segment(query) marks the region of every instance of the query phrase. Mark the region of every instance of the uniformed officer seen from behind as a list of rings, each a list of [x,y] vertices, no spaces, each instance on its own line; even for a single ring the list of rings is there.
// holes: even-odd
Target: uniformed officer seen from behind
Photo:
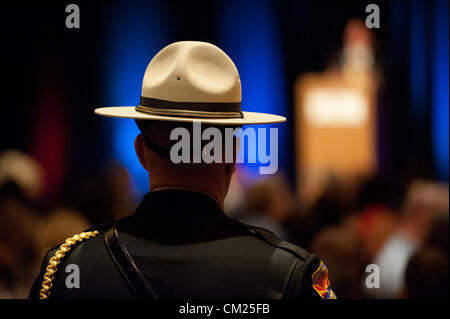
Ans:
[[[113,298],[121,299],[144,298],[324,298],[335,298],[328,279],[328,270],[318,257],[297,246],[283,241],[267,230],[246,225],[225,215],[223,210],[224,202],[235,167],[235,163],[174,163],[170,157],[170,150],[175,142],[169,138],[173,128],[184,127],[192,134],[192,122],[201,120],[202,128],[216,127],[223,132],[225,127],[237,128],[243,125],[283,122],[286,118],[270,114],[241,111],[241,85],[238,72],[231,59],[220,49],[210,43],[185,41],[172,44],[160,51],[149,64],[144,76],[140,104],[135,107],[110,107],[96,109],[98,115],[134,118],[141,132],[134,141],[135,150],[141,164],[148,173],[150,189],[133,215],[108,224],[95,227],[72,237],[46,254],[41,270],[30,293],[30,298],[81,299]],[[77,265],[80,275],[79,288],[67,287],[67,265]]]

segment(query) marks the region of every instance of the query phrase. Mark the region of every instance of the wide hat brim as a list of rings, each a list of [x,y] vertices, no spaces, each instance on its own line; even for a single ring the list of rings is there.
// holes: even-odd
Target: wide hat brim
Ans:
[[[200,118],[189,117],[167,116],[149,114],[137,111],[136,112],[135,106],[121,106],[119,107],[104,107],[95,109],[95,114],[103,116],[121,118],[127,118],[143,120],[168,121],[171,122],[191,122],[198,121],[206,124],[229,125],[238,125],[261,124],[281,123],[286,121],[286,117],[266,113],[250,112],[243,111],[243,118]]]

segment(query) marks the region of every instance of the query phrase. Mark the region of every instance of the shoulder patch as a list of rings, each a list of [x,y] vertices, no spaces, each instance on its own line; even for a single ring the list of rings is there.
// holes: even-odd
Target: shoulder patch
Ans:
[[[59,265],[61,261],[72,248],[76,244],[83,241],[96,236],[100,233],[97,230],[79,233],[67,239],[58,249],[55,253],[53,257],[51,257],[45,273],[43,277],[43,280],[39,294],[40,299],[47,299],[50,294],[50,290],[53,285],[53,280],[58,269],[58,265]]]
[[[319,266],[317,269],[312,275],[312,280],[313,284],[312,286],[317,293],[319,294],[322,299],[336,299],[336,295],[334,293],[331,289],[331,285],[329,280],[328,277],[328,270],[325,264],[321,261],[320,262]]]

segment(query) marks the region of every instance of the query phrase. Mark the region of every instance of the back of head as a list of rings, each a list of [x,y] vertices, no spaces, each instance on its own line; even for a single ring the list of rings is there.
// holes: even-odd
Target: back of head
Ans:
[[[173,164],[194,164],[195,168],[199,169],[203,167],[207,164],[220,164],[226,162],[223,156],[218,160],[211,163],[204,161],[203,152],[209,152],[212,154],[217,151],[224,155],[223,148],[227,142],[227,138],[235,139],[224,131],[228,128],[234,131],[239,126],[232,126],[228,127],[203,124],[199,125],[199,131],[195,132],[192,123],[139,120],[135,121],[141,133],[146,147],[169,165],[171,161]],[[217,142],[219,147],[205,149],[206,144],[211,143],[210,139],[205,138],[205,130],[215,129],[220,134],[220,138]],[[175,144],[186,143],[183,147],[177,149],[177,155],[181,155],[179,153],[187,150],[189,156],[185,157],[187,160],[186,162],[178,163],[172,157],[171,150]],[[200,149],[202,153],[198,162],[194,160],[196,146]],[[188,137],[188,141],[178,135],[182,129]],[[233,164],[237,144],[233,142]],[[217,137],[210,136],[208,138],[217,139]]]
[[[237,144],[233,134],[228,134],[224,131],[230,127],[232,132],[236,127],[231,127],[207,125],[200,125],[189,123],[137,120],[136,122],[142,134],[137,137],[135,144],[136,151],[142,165],[149,173],[151,191],[160,188],[183,188],[200,191],[210,194],[223,206],[223,201],[227,193],[231,177],[235,169],[236,148]],[[231,145],[233,154],[231,162],[226,159],[227,155],[224,149],[227,145]],[[208,130],[216,132],[213,134],[206,134]]]

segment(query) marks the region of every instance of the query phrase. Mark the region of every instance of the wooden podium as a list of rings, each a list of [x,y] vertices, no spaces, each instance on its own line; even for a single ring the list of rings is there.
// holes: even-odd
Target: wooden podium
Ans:
[[[323,191],[329,181],[334,180],[345,186],[349,186],[360,176],[368,175],[376,169],[376,137],[375,130],[376,126],[375,95],[376,90],[367,77],[363,78],[352,77],[352,81],[347,79],[341,74],[329,72],[317,74],[304,74],[298,79],[295,89],[296,158],[297,184],[297,189],[303,201],[307,204],[315,200]]]

